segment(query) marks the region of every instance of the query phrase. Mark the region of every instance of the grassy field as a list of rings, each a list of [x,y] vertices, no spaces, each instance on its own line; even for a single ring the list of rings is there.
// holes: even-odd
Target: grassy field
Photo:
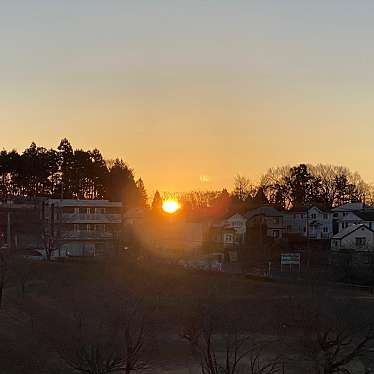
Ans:
[[[209,310],[214,317],[219,330],[234,326],[241,331],[263,339],[274,339],[284,334],[290,342],[301,334],[300,325],[305,305],[310,312],[316,308],[331,316],[348,321],[363,321],[374,313],[373,296],[365,291],[323,286],[315,280],[298,285],[273,283],[250,280],[242,277],[190,272],[180,268],[151,261],[138,263],[128,258],[122,257],[98,262],[41,262],[29,264],[24,295],[14,276],[6,288],[4,301],[0,314],[0,373],[72,373],[61,354],[61,347],[75,346],[78,331],[86,329],[91,333],[121,319],[125,310],[137,307],[136,312],[145,316],[149,333],[152,338],[152,347],[147,354],[152,368],[151,372],[178,370],[186,373],[188,365],[192,367],[198,362],[191,353],[191,348],[180,336],[180,331],[191,323],[204,310]]]

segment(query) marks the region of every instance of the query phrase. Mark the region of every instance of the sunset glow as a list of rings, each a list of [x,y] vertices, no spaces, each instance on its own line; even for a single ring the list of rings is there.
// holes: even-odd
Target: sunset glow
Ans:
[[[175,213],[179,208],[180,210],[180,205],[178,201],[174,200],[165,200],[163,203],[162,208],[166,213],[171,213],[169,214]]]

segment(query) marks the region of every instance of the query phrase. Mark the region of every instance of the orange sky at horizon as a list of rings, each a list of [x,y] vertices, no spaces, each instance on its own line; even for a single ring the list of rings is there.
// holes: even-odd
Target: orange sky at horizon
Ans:
[[[320,0],[313,2],[284,0],[281,7],[275,0],[261,1],[190,1],[185,3],[163,0],[156,0],[152,3],[84,0],[70,4],[31,0],[26,3],[17,1],[5,4],[0,15],[0,31],[4,37],[2,41],[0,103],[1,147],[21,151],[34,141],[40,146],[57,148],[61,138],[67,137],[75,148],[99,148],[106,158],[123,158],[143,180],[148,191],[186,191],[196,189],[231,189],[236,174],[245,175],[255,182],[271,167],[304,163],[322,163],[342,165],[359,172],[368,183],[374,182],[374,174],[371,162],[374,134],[374,113],[372,109],[374,98],[374,49],[370,47],[374,34],[374,3],[363,1],[358,4],[345,0],[327,2]]]

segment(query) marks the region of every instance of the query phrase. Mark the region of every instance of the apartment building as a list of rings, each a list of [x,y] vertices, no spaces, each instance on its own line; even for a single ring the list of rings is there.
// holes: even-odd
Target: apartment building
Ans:
[[[55,251],[54,255],[65,256],[91,256],[108,254],[117,249],[122,225],[122,204],[118,202],[111,202],[107,200],[82,200],[60,199],[49,199],[45,204],[45,208],[43,211],[43,220],[48,229],[49,236],[54,242]]]

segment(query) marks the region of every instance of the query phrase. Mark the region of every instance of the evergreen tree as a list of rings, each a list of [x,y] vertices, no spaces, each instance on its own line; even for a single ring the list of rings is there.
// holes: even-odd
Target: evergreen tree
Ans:
[[[151,208],[153,212],[160,212],[162,211],[162,207],[163,201],[160,194],[158,190],[156,190],[155,194],[153,199]]]
[[[146,208],[148,207],[148,198],[146,190],[144,184],[143,180],[140,178],[139,178],[136,183],[137,188],[139,197],[138,196],[139,203],[139,207]]]

